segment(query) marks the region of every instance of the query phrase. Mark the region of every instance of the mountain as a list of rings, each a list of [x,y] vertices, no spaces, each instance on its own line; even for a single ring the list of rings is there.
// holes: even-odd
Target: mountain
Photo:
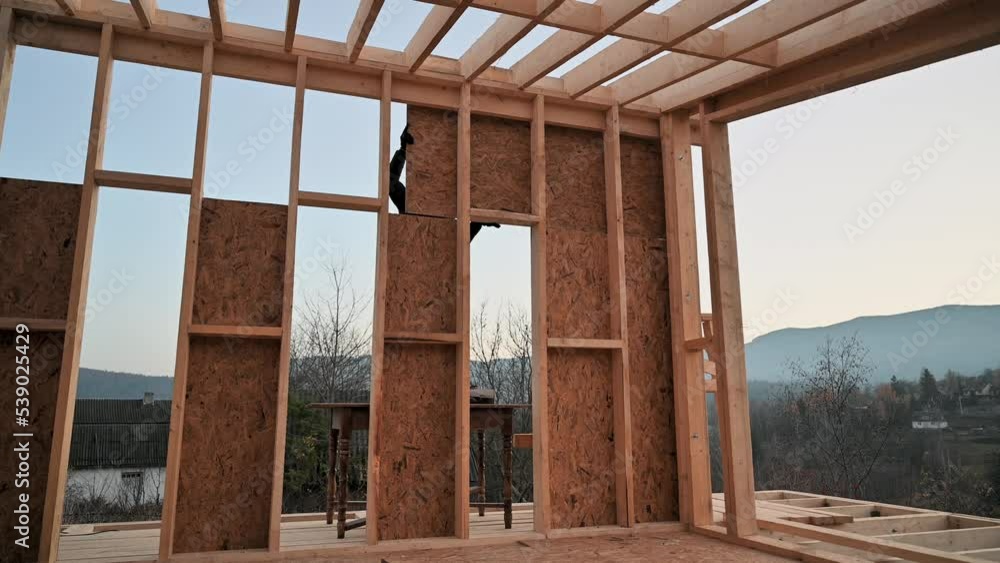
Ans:
[[[158,376],[151,376],[128,373],[112,372],[81,367],[78,388],[77,397],[83,399],[142,399],[145,392],[153,392],[155,399],[172,399],[173,378]]]
[[[756,380],[783,381],[789,377],[786,367],[788,359],[798,358],[807,363],[816,356],[816,349],[830,337],[835,339],[857,335],[870,349],[870,358],[876,369],[872,383],[887,382],[894,374],[901,379],[916,380],[924,366],[940,377],[949,369],[967,375],[977,375],[987,368],[1000,368],[1000,306],[964,306],[954,305],[887,316],[863,317],[825,327],[784,329],[755,338],[747,347],[748,378]]]

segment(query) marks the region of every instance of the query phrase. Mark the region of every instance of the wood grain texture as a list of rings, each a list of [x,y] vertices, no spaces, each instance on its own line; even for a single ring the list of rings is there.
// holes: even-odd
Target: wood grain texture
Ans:
[[[456,275],[457,269],[456,220],[408,215],[390,215],[388,226],[388,269],[385,314],[385,332],[453,333],[456,329]]]
[[[280,343],[276,341],[192,337],[186,392],[186,400],[174,543],[175,553],[267,548],[274,454]]]
[[[407,149],[406,185],[407,189],[406,206],[408,213],[453,218],[457,217],[457,145],[458,125],[457,112],[408,105],[408,121],[415,143]],[[394,151],[398,141],[394,139]]]
[[[531,213],[531,123],[473,114],[471,121],[471,204],[473,208],[509,211],[523,213]]]
[[[194,324],[246,326],[281,326],[284,265],[286,249],[287,206],[222,200],[207,198],[203,201],[193,317]]]
[[[678,521],[679,517],[676,438],[674,410],[673,377],[669,314],[666,239],[627,236],[625,240],[626,278],[629,332],[627,342],[630,357],[631,377],[632,445],[634,461],[635,518],[637,523]]]
[[[47,319],[63,319],[67,318],[82,186],[78,185],[0,178],[0,273],[0,317],[17,317]]]
[[[626,136],[621,136],[621,156],[624,226],[625,236],[636,236],[662,238],[666,230],[663,173],[661,149],[658,141]]]
[[[0,448],[6,453],[0,460],[0,475],[4,475],[0,488],[0,505],[5,508],[0,518],[5,540],[0,545],[0,561],[7,563],[34,563],[38,558],[38,538],[41,534],[42,520],[49,470],[50,453],[58,390],[59,376],[62,359],[63,333],[31,332],[29,338],[30,383],[27,387],[31,401],[28,427],[15,426],[15,386],[16,346],[24,343],[15,341],[16,331],[0,331],[0,381],[4,381],[4,392],[0,397],[0,409],[8,415],[0,427]],[[21,505],[18,498],[22,493],[29,493],[30,527],[30,549],[25,550],[12,544],[15,538],[14,526],[19,525],[13,510]],[[14,476],[18,471],[15,448],[24,443],[28,444],[30,459],[30,479],[28,488],[15,488]],[[29,432],[35,434],[29,438],[16,438],[11,435],[18,432]]]
[[[546,281],[548,301],[548,332],[551,337],[566,338],[611,339],[608,246],[606,233],[598,233],[550,229],[547,234]]]
[[[549,229],[570,229],[607,234],[604,149],[602,133],[547,125],[545,134],[547,201],[547,217]]]
[[[616,524],[615,461],[613,418],[613,396],[611,372],[611,351],[551,349],[548,356],[548,397],[550,444],[550,484],[552,528],[559,529]]]
[[[383,540],[446,537],[455,535],[455,479],[456,353],[453,347],[386,344],[384,354],[384,382],[379,449],[381,464],[379,479],[380,491],[377,510],[379,538]]]

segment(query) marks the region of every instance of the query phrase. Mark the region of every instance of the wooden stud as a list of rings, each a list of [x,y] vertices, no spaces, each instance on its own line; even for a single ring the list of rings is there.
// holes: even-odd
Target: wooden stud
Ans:
[[[2,143],[5,120],[9,98],[16,46],[14,35],[15,18],[13,10],[8,7],[0,7],[0,145]]]
[[[474,208],[471,211],[471,220],[478,222],[494,222],[506,225],[527,226],[535,226],[539,221],[538,215],[495,210],[480,209]]]
[[[405,60],[411,72],[416,71],[426,60],[444,37],[465,11],[471,0],[463,0],[454,8],[436,5],[425,18],[420,27],[410,41],[405,50]]]
[[[462,87],[458,119],[457,192],[457,216],[458,220],[457,239],[458,251],[456,308],[457,312],[456,331],[463,338],[457,349],[456,406],[455,499],[455,534],[458,539],[469,539],[470,427],[470,370],[471,366],[470,339],[470,248],[471,154],[471,83],[465,82]]]
[[[547,214],[546,191],[545,114],[545,97],[540,95],[534,98],[531,126],[531,168],[532,214],[538,218],[538,223],[531,228],[531,277],[532,337],[532,413],[534,517],[534,531],[544,534],[551,530],[551,501],[549,476],[548,379],[548,344],[546,257],[546,218]]]
[[[288,0],[288,5],[286,15],[286,20],[284,36],[284,49],[289,52],[293,49],[296,36],[296,32],[300,9],[300,0]]]
[[[225,4],[225,0],[208,0],[209,9],[213,35],[216,41],[223,41],[225,37],[226,17]],[[297,11],[297,0],[290,0],[289,5],[289,12],[291,12],[294,3]]]
[[[631,392],[628,345],[626,345],[628,333],[627,300],[622,184],[619,107],[613,106],[608,111],[604,137],[605,175],[607,222],[610,272],[609,283],[611,318],[611,337],[619,341],[619,346],[612,352],[612,373],[615,459],[613,465],[616,483],[616,504],[619,526],[632,527],[634,517],[634,489],[631,408],[630,404]]]
[[[209,41],[203,47],[199,106],[194,157],[184,273],[176,360],[175,364],[173,396],[168,449],[159,551],[160,560],[168,560],[173,554],[173,545],[178,489],[179,485],[190,341],[189,329],[192,324],[202,205],[206,172],[207,142],[211,102],[214,47]]]
[[[429,333],[407,332],[392,332],[384,334],[384,340],[395,344],[402,343],[431,344],[460,344],[463,339],[462,335],[457,333]]]
[[[700,110],[702,116],[703,160],[710,274],[712,291],[713,353],[717,366],[718,376],[716,396],[719,422],[726,502],[726,524],[729,534],[742,537],[757,533],[753,462],[751,447],[749,409],[738,261],[730,154],[727,125],[713,122],[704,118],[707,108],[703,105]]]
[[[293,322],[293,304],[295,269],[295,259],[302,142],[306,83],[308,66],[306,57],[299,55],[297,63],[295,101],[292,135],[288,213],[284,270],[282,308],[282,325],[275,433],[274,464],[272,487],[270,528],[269,533],[269,551],[274,552],[280,551],[280,531],[283,500],[283,483],[287,420]]]
[[[689,351],[685,345],[688,339],[701,334],[702,328],[695,205],[689,121],[690,117],[686,110],[679,110],[660,117],[662,159],[664,170],[668,257],[671,340],[674,384],[675,420],[677,440],[678,477],[681,522],[695,527],[709,525],[713,522],[709,454],[707,411],[704,395],[704,361],[702,353]]]
[[[622,350],[624,346],[624,341],[620,339],[596,339],[574,338],[558,338],[550,337],[548,340],[548,348],[588,349]]]
[[[354,20],[348,34],[346,45],[349,61],[353,62],[357,61],[384,3],[384,0],[361,0]]]
[[[381,201],[377,198],[315,192],[300,191],[298,197],[300,206],[357,211],[376,212],[380,211],[381,207]]]
[[[102,165],[107,125],[107,111],[113,72],[112,47],[114,40],[114,30],[111,24],[105,24],[102,28],[89,138],[76,239],[66,327],[52,440],[41,538],[39,544],[39,562],[53,563],[57,560],[67,478],[70,447],[79,373],[79,364],[86,309],[95,220],[98,204],[99,187],[95,178],[95,171]]]
[[[384,337],[387,275],[387,265],[389,175],[391,123],[392,75],[389,71],[383,71],[381,79],[379,157],[379,195],[380,207],[378,213],[375,282],[373,313],[369,434],[368,439],[367,521],[372,523],[366,527],[367,542],[372,545],[378,543],[378,507],[380,471],[379,449],[381,428],[381,413],[384,384],[383,378],[385,341]]]
[[[157,12],[157,4],[156,0],[130,0],[137,18],[144,29],[150,29],[156,18]]]
[[[188,334],[193,336],[214,337],[239,338],[256,339],[280,339],[284,336],[282,327],[263,327],[241,326],[215,325],[192,324],[188,328]]]

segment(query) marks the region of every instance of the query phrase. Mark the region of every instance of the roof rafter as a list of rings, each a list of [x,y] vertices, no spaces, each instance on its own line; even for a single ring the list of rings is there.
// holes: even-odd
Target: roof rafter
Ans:
[[[62,9],[66,15],[70,16],[74,16],[80,7],[80,0],[55,0],[56,2]]]
[[[411,72],[416,71],[431,54],[440,42],[469,6],[473,0],[463,0],[455,7],[435,6],[427,16],[405,49],[406,63],[410,68]]]
[[[597,35],[584,35],[563,30],[555,33],[511,68],[514,80],[521,89],[529,86],[603,38],[607,34],[616,29],[647,8],[655,4],[657,0],[599,0],[595,4],[601,11],[601,28]]]
[[[907,19],[920,16],[948,5],[952,0],[871,0],[845,10],[837,15],[797,31],[779,40],[780,48],[779,65],[784,66],[820,55],[856,38],[884,29],[891,29]],[[688,106],[700,100],[740,85],[764,74],[767,70],[732,62],[728,62],[688,80],[641,99],[637,103],[654,105],[668,111],[675,108]]]
[[[657,60],[642,68],[624,76],[610,85],[619,103],[629,103],[718,65],[737,56],[764,45],[860,3],[864,0],[814,0],[806,2],[799,0],[770,0],[772,1],[722,27],[724,35],[723,60],[705,60],[678,53],[673,53]],[[696,48],[706,42],[700,33],[678,44],[679,49]]]
[[[357,13],[348,34],[346,45],[348,54],[349,61],[353,63],[357,61],[384,3],[384,0],[361,0]]]
[[[225,35],[226,13],[224,0],[208,0],[208,4],[212,26],[213,34],[216,41],[222,41]],[[290,0],[294,2],[297,0]]]
[[[130,0],[136,15],[144,29],[150,29],[156,16],[157,8],[156,0]]]
[[[287,10],[285,27],[284,46],[286,51],[291,51],[294,45],[300,8],[300,0],[289,0]]]
[[[508,15],[501,15],[491,26],[460,58],[461,72],[466,79],[472,80],[491,66],[519,41],[547,17],[565,4],[566,0],[540,0],[541,11],[532,19]]]
[[[682,42],[714,24],[752,4],[756,0],[685,0],[661,14],[642,14],[642,21],[637,17],[623,25],[634,33],[642,26],[650,33],[658,33],[662,38],[663,44],[653,44],[632,39],[624,39],[616,42],[570,71],[563,77],[566,90],[574,97],[579,96],[633,68],[637,65],[665,51],[670,47]]]

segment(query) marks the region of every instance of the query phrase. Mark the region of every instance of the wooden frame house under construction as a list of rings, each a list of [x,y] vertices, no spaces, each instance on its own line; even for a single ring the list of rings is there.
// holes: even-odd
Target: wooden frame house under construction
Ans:
[[[283,32],[227,22],[223,0],[208,0],[209,19],[158,9],[156,0],[0,0],[0,132],[6,112],[16,48],[27,46],[94,56],[98,61],[84,182],[80,185],[0,179],[0,327],[4,380],[14,381],[11,339],[18,324],[32,329],[33,453],[31,551],[0,551],[3,561],[273,561],[306,556],[348,558],[491,545],[496,556],[527,546],[571,546],[625,535],[640,543],[669,534],[698,538],[717,560],[734,560],[745,547],[803,561],[1000,561],[1000,521],[789,492],[754,492],[728,122],[1000,43],[1000,3],[993,0],[772,0],[735,18],[751,0],[682,0],[662,13],[648,12],[655,0],[423,0],[434,5],[404,52],[365,45],[385,2],[361,0],[345,43],[296,34],[300,0],[290,0]],[[103,537],[67,540],[61,523],[98,195],[103,186],[188,194],[190,207],[163,516],[158,523],[107,528]],[[366,523],[358,542],[286,546],[290,519],[281,515],[297,216],[302,206],[364,211],[378,215]],[[469,222],[485,221],[530,227],[533,343],[532,432],[534,491],[530,529],[502,535],[470,533],[470,371]],[[287,206],[224,201],[205,195],[208,123],[215,75],[295,87],[295,106]],[[192,176],[167,177],[108,170],[102,160],[114,60],[200,72],[201,85]],[[309,191],[298,182],[306,89],[380,100],[379,197],[346,196]],[[417,141],[408,164],[409,215],[389,214],[390,106],[405,102]],[[431,54],[453,24],[471,7],[501,14],[459,60]],[[725,493],[712,497],[705,393],[716,393]],[[699,262],[691,146],[702,147],[709,263]],[[494,65],[513,45],[540,24],[559,30],[507,70]],[[606,37],[620,38],[558,79],[547,74]],[[709,269],[712,316],[700,309],[699,268]],[[150,552],[129,550],[130,542],[154,542]],[[14,506],[14,491],[0,490],[3,507]],[[6,510],[3,529],[12,530],[17,516]],[[679,557],[651,551],[656,561]]]

